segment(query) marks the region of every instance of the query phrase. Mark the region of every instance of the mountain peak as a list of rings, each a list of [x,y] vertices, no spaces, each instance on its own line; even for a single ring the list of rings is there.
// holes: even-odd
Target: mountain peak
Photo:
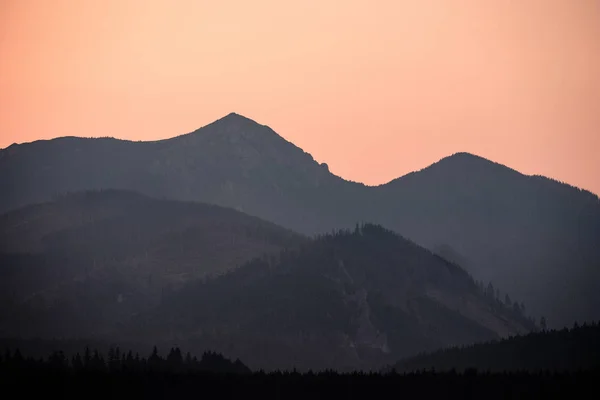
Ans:
[[[242,138],[246,138],[262,134],[271,130],[268,126],[262,125],[251,119],[237,113],[232,112],[224,116],[189,133],[178,136],[171,139],[181,139],[194,142],[198,140],[204,140],[210,138],[214,139],[219,138],[236,141]]]
[[[184,153],[191,159],[204,160],[212,159],[215,154],[219,154],[231,165],[237,163],[246,173],[259,165],[270,165],[269,168],[276,169],[285,166],[303,171],[319,166],[319,171],[325,169],[318,165],[312,156],[283,137],[269,127],[237,113],[232,112],[190,133],[182,135],[169,142],[172,146],[182,146]]]
[[[493,162],[483,157],[471,153],[465,152],[457,152],[453,154],[452,154],[441,159],[439,162],[448,161],[464,161],[462,160],[468,161],[466,160],[473,161],[478,161]]]
[[[220,121],[227,122],[241,121],[257,123],[255,121],[242,115],[235,112],[232,112],[214,122]]]
[[[505,170],[509,170],[517,172],[504,165],[474,154],[466,152],[458,152],[444,158],[424,169],[438,168],[441,167],[444,169],[449,169],[471,170],[483,168],[499,168]]]
[[[232,112],[216,120],[208,125],[206,126],[213,126],[224,127],[227,129],[238,130],[242,128],[250,128],[267,127],[259,123],[252,119],[237,113]]]
[[[412,172],[393,180],[386,185],[422,179],[417,177],[427,176],[433,177],[437,180],[445,182],[453,182],[457,179],[462,180],[469,178],[477,177],[484,180],[491,179],[495,179],[501,176],[505,177],[523,174],[504,165],[474,154],[466,152],[458,152],[445,157],[430,165],[422,169]]]
[[[224,116],[196,130],[192,134],[202,133],[204,134],[209,133],[228,136],[232,136],[246,135],[249,131],[266,130],[264,129],[271,130],[266,126],[262,125],[253,120],[235,112],[232,112]]]

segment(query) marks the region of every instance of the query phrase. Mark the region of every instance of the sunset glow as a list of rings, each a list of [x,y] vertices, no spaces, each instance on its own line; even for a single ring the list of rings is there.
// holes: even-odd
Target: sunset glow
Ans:
[[[0,146],[62,136],[110,136],[134,140],[169,138],[198,128],[234,111],[269,126],[345,178],[378,185],[458,151],[472,152],[529,174],[542,174],[600,194],[600,2],[596,0],[525,0],[521,1],[461,0],[297,1],[265,0],[244,1],[158,0],[0,0]]]

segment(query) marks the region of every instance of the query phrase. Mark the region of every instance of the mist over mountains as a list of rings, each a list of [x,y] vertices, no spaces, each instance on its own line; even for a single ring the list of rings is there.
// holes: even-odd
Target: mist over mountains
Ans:
[[[445,1],[318,2],[96,1],[52,1],[0,0],[0,135],[0,388],[21,398],[150,399],[206,398],[312,400],[400,398],[433,399],[578,399],[600,391],[600,117],[600,41],[600,1],[451,2]],[[237,109],[268,119],[257,121],[229,110]]]
[[[519,306],[502,302],[494,291],[479,287],[466,270],[378,225],[367,224],[310,239],[235,210],[206,204],[154,199],[126,191],[106,190],[65,195],[54,201],[26,207],[3,215],[0,221],[2,245],[0,337],[34,339],[90,340],[107,343],[132,343],[142,347],[179,345],[200,355],[207,348],[246,360],[254,369],[372,369],[404,357],[445,346],[465,344],[528,332],[538,328]]]
[[[32,203],[46,201],[64,193],[92,189],[119,189],[132,190],[155,197],[206,202],[236,209],[301,233],[310,235],[353,226],[360,221],[378,223],[432,250],[442,249],[460,259],[460,263],[478,280],[490,281],[527,304],[532,315],[546,317],[551,326],[571,325],[574,320],[592,320],[600,318],[600,245],[600,203],[596,195],[547,178],[523,175],[509,168],[467,153],[452,155],[420,171],[409,174],[384,185],[372,187],[344,180],[330,173],[328,168],[266,126],[233,113],[189,134],[154,142],[132,142],[106,138],[88,139],[70,137],[11,146],[0,151],[0,187],[4,188],[0,201],[0,210],[6,211]]]
[[[212,280],[193,283],[172,294],[150,313],[135,321],[126,331],[131,337],[144,338],[150,342],[170,338],[193,348],[195,343],[210,343],[210,347],[244,359],[254,368],[289,369],[291,365],[301,370],[329,368],[343,370],[376,368],[386,361],[445,346],[471,343],[534,330],[535,325],[520,312],[483,293],[465,271],[415,244],[379,226],[367,224],[348,231],[325,235],[304,244],[299,249],[282,252],[278,257],[254,260],[236,270]]]

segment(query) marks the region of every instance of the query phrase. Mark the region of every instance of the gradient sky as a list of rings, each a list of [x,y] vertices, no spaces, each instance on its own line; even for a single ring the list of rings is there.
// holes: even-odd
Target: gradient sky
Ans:
[[[167,138],[193,130],[234,111],[269,126],[344,177],[369,184],[380,184],[461,150],[475,153],[529,174],[542,174],[600,193],[600,0],[374,0],[356,1],[208,0],[0,0],[0,146],[60,136],[111,136],[136,140]]]

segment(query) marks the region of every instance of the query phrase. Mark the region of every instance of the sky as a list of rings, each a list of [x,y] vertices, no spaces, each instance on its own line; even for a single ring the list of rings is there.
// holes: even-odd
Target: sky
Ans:
[[[367,0],[363,1],[199,0],[0,0],[0,146],[62,136],[110,136],[134,140],[157,140],[192,131],[234,111],[266,125],[328,165],[338,176],[372,185],[383,183],[459,151],[471,152],[529,174],[542,174],[600,194],[600,0]]]

